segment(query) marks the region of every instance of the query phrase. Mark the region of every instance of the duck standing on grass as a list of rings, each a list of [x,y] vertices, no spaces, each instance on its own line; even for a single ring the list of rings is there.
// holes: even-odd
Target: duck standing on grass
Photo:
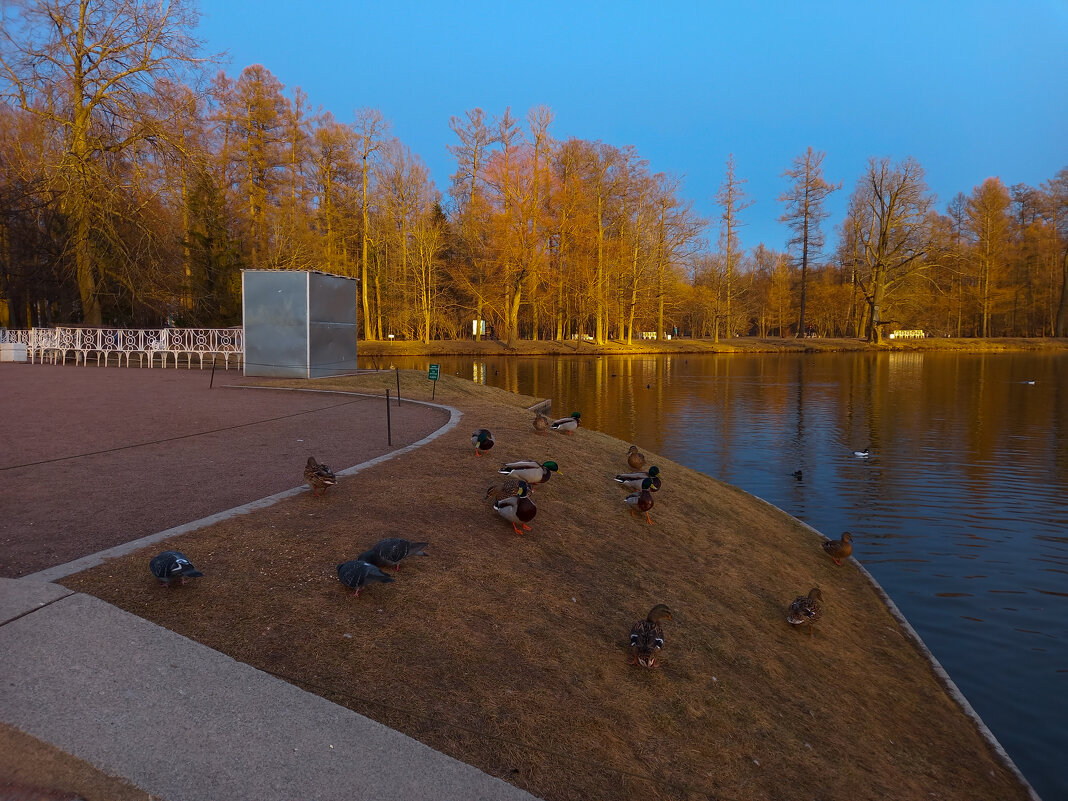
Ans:
[[[628,465],[634,470],[638,471],[644,468],[646,461],[644,454],[641,453],[636,446],[631,445],[628,451],[627,458]]]
[[[656,653],[661,650],[664,644],[664,636],[660,620],[673,620],[671,610],[665,604],[657,604],[650,611],[645,620],[638,621],[632,626],[629,646],[631,657],[628,664],[634,664],[649,668],[657,667]]]
[[[524,485],[520,490],[519,494],[502,498],[494,502],[493,508],[500,516],[512,524],[514,532],[518,534],[532,529],[528,524],[537,514],[537,508],[533,502],[527,495],[527,491]]]
[[[474,432],[471,437],[472,446],[474,447],[476,456],[481,456],[483,451],[487,451],[494,446],[494,441],[492,433],[487,429],[482,428]]]
[[[550,426],[550,421],[548,417],[540,413],[536,413],[532,425],[535,432],[542,435],[545,435]]]
[[[339,581],[346,586],[355,590],[355,594],[358,598],[360,590],[370,583],[378,582],[391,583],[394,579],[385,574],[376,566],[368,562],[360,560],[353,560],[338,564],[337,569]]]
[[[168,550],[160,553],[150,561],[150,571],[160,582],[162,586],[170,587],[173,581],[180,580],[181,585],[187,584],[187,578],[204,576],[202,572],[196,569],[190,561],[180,551]]]
[[[540,464],[532,459],[505,464],[498,470],[499,474],[524,481],[529,485],[531,492],[534,485],[548,482],[552,472],[560,472],[558,465],[553,461],[546,461]]]
[[[648,488],[652,492],[658,492],[662,485],[662,481],[659,468],[655,465],[650,467],[648,471],[622,474],[616,475],[614,480],[630,491],[640,491],[647,478],[652,482]]]
[[[357,559],[371,564],[383,570],[388,567],[392,567],[395,572],[399,572],[401,561],[411,555],[426,556],[424,549],[428,546],[429,542],[413,542],[400,538],[388,538],[379,541],[370,549],[361,554]]]
[[[491,499],[497,501],[509,497],[521,495],[528,495],[530,490],[529,484],[521,479],[508,479],[503,482],[491,485],[486,491],[485,500]]]
[[[550,427],[554,430],[568,434],[572,434],[580,425],[580,421],[581,413],[577,412],[573,412],[570,417],[561,418],[552,422]]]
[[[311,486],[313,490],[313,494],[318,497],[325,493],[326,487],[336,485],[337,481],[335,474],[328,466],[318,463],[315,458],[310,456],[307,461],[303,473],[305,482]]]
[[[648,513],[654,505],[654,500],[650,488],[653,479],[646,478],[643,483],[640,491],[632,493],[625,498],[624,502],[629,505],[632,516],[636,516],[635,509],[644,513],[648,523],[652,523],[650,515]]]
[[[840,540],[828,540],[822,543],[822,548],[834,561],[836,565],[841,565],[841,560],[848,557],[852,554],[853,550],[852,542],[853,538],[850,532],[846,531],[842,535]]]
[[[823,609],[822,605],[823,597],[820,588],[812,588],[807,596],[798,596],[790,605],[787,611],[787,622],[794,626],[808,624],[810,637],[812,633],[812,625],[822,617]]]

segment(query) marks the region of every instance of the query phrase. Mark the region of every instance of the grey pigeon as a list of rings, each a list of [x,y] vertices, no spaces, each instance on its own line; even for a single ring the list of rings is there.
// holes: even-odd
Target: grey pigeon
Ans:
[[[191,562],[179,551],[169,550],[160,553],[150,561],[150,569],[153,575],[165,586],[169,587],[173,581],[180,579],[180,583],[184,585],[188,577],[200,577],[204,574],[195,568]]]
[[[388,538],[380,541],[359,556],[358,559],[369,563],[381,569],[392,567],[395,572],[399,571],[401,561],[411,555],[427,556],[423,549],[430,543],[424,542],[413,542],[400,538]]]
[[[393,583],[394,579],[388,576],[377,567],[365,561],[359,560],[353,560],[339,564],[337,567],[339,580],[345,585],[355,590],[357,597],[362,588],[369,583],[377,581],[385,583]]]

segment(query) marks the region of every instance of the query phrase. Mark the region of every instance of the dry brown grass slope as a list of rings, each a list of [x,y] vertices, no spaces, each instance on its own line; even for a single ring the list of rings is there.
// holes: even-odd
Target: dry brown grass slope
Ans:
[[[63,581],[352,708],[547,799],[1022,799],[1028,797],[944,690],[866,580],[848,563],[836,568],[808,529],[745,493],[646,451],[665,479],[648,523],[630,516],[611,477],[626,470],[627,444],[591,430],[535,435],[524,399],[444,375],[436,397],[465,411],[460,426],[427,446],[341,481],[320,500],[308,494],[162,544],[180,547],[207,575],[181,590],[159,590],[148,573],[149,550],[125,557]],[[482,499],[501,462],[524,458],[557,460],[563,471],[533,493],[539,509],[530,533],[519,537]],[[356,598],[336,580],[335,566],[386,535],[430,541],[429,557],[409,559],[391,585],[376,584]],[[626,664],[629,627],[659,601],[672,607],[660,669],[648,670]],[[784,622],[787,603],[815,585],[823,589],[826,612],[812,637]],[[314,384],[380,391],[393,377],[381,374]],[[469,435],[479,426],[492,429],[497,445],[483,458],[474,456]],[[430,397],[424,374],[405,373],[402,393]]]

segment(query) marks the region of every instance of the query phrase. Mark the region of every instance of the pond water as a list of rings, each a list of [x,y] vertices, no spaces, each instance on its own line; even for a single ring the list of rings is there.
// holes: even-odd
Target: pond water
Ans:
[[[570,357],[421,357],[386,359],[387,364],[424,370],[430,362],[475,381],[551,400],[554,417],[581,411],[583,425],[616,436],[747,490],[831,536],[850,530],[855,536],[855,555],[886,589],[1045,801],[1068,797],[1068,774],[1063,763],[1068,741],[1068,353],[963,354],[907,353],[706,355]],[[867,447],[873,454],[864,460],[852,454]]]

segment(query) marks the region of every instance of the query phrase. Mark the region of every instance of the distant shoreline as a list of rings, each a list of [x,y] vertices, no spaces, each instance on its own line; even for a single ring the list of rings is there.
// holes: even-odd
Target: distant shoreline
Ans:
[[[707,339],[679,339],[663,341],[642,341],[629,344],[614,340],[601,345],[589,341],[519,340],[510,344],[497,340],[435,340],[429,343],[410,341],[359,341],[358,354],[362,356],[473,356],[608,355],[772,353],[941,351],[976,352],[1023,352],[1068,350],[1068,338],[930,338],[887,341],[877,346],[864,340],[852,338],[768,338],[742,337],[718,342]]]

